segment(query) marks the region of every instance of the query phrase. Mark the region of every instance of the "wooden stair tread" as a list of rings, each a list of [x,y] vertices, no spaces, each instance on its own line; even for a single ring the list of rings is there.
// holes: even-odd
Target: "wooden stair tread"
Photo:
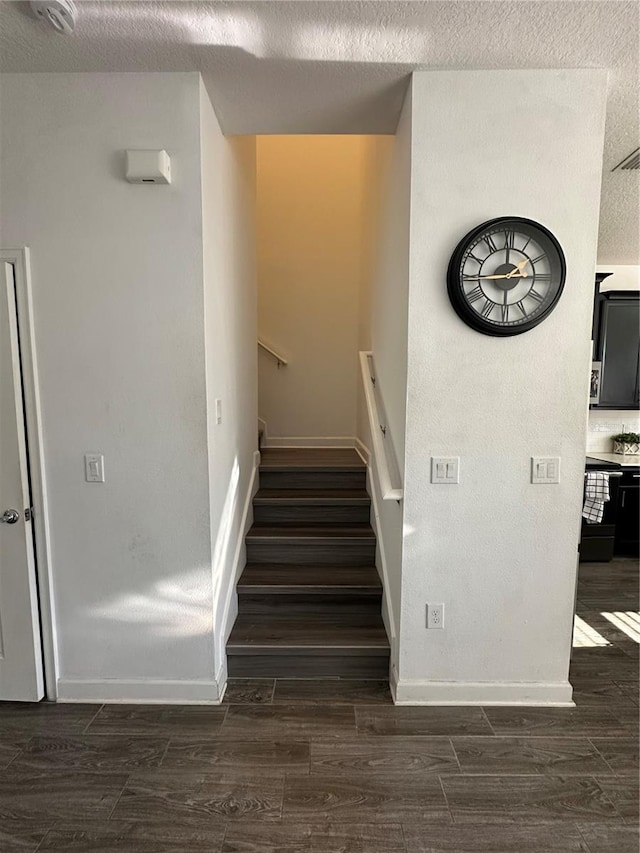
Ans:
[[[370,525],[363,522],[363,524],[350,524],[330,526],[324,525],[293,526],[287,525],[264,525],[254,524],[248,532],[246,538],[248,542],[283,540],[304,540],[311,541],[320,540],[324,541],[343,540],[375,540],[375,535]]]
[[[330,503],[340,505],[352,505],[356,503],[370,504],[371,498],[365,489],[338,489],[334,490],[328,489],[260,489],[254,497],[254,504],[279,503],[297,505]]]
[[[234,654],[257,654],[261,649],[266,655],[279,652],[287,654],[336,653],[343,649],[345,653],[388,654],[389,642],[381,619],[373,624],[351,624],[346,621],[314,616],[296,617],[280,617],[277,621],[269,616],[246,615],[240,614],[237,618],[227,644],[228,651]]]
[[[354,593],[381,593],[382,585],[376,567],[335,567],[258,564],[254,565],[248,564],[245,568],[238,583],[238,591],[266,594],[273,593],[289,593],[302,592],[306,594],[338,592],[343,594]]]
[[[325,448],[302,448],[298,449],[286,448],[266,448],[261,451],[260,469],[287,471],[303,469],[310,471],[318,470],[322,471],[365,470],[365,464],[357,452],[353,449]]]

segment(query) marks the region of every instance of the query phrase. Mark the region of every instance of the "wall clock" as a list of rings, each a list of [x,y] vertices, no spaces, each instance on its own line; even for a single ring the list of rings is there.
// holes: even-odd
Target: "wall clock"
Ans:
[[[543,226],[531,220],[518,217],[501,217],[486,222],[476,227],[461,240],[453,253],[448,269],[447,284],[450,300],[458,316],[472,328],[484,334],[495,336],[513,336],[530,330],[547,317],[557,304],[564,286],[566,271],[565,257],[559,243],[552,233]]]

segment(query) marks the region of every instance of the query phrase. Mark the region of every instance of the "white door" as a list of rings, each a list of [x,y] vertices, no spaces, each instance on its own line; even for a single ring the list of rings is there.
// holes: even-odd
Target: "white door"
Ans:
[[[43,697],[43,673],[31,515],[24,512],[30,505],[26,442],[14,271],[12,264],[0,260],[0,700],[37,701]]]

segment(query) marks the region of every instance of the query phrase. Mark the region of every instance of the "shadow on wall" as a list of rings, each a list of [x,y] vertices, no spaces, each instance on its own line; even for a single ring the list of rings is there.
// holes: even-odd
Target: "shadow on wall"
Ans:
[[[238,502],[239,464],[236,456],[233,464],[213,554],[211,573],[208,566],[189,568],[185,567],[174,574],[157,581],[144,590],[126,593],[88,610],[88,615],[99,631],[99,623],[118,623],[146,627],[147,633],[159,638],[181,638],[201,636],[213,636],[215,613],[224,588],[222,582],[233,530],[233,524]]]

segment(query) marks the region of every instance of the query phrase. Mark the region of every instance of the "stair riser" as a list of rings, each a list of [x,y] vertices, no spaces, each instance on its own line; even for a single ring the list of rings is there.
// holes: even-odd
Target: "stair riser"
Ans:
[[[363,620],[378,623],[381,613],[381,594],[363,595],[305,594],[255,594],[239,593],[238,608],[240,614],[271,615],[275,620],[280,615],[287,616],[304,615],[325,616],[330,620],[346,618],[353,623],[353,617],[363,617],[357,624],[363,624]]]
[[[364,489],[366,485],[366,470],[358,471],[273,471],[266,469],[260,469],[259,478],[261,489]]]
[[[364,679],[386,679],[389,674],[389,655],[366,656],[342,656],[268,655],[235,655],[231,653],[228,656],[228,673],[230,677],[247,677],[283,678],[287,677],[316,678],[328,677]]]
[[[335,566],[333,565],[367,566],[373,564],[375,557],[375,540],[320,543],[315,542],[302,544],[289,542],[255,543],[247,542],[247,560],[251,563],[266,563]]]
[[[254,504],[254,520],[256,524],[279,524],[294,525],[321,524],[336,525],[334,524],[368,523],[370,519],[370,508],[369,504],[350,506],[336,505],[286,506]]]

